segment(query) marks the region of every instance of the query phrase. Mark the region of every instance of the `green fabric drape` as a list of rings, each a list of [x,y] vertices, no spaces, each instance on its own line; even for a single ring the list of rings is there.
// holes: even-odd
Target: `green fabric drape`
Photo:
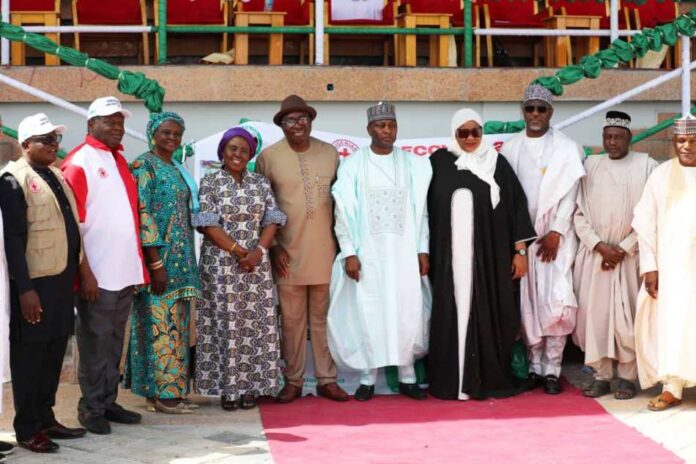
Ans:
[[[559,96],[563,94],[563,87],[580,81],[584,78],[594,78],[598,77],[602,69],[612,68],[620,62],[627,63],[634,59],[643,57],[649,50],[658,51],[665,45],[672,46],[676,45],[680,34],[692,37],[696,32],[696,9],[677,17],[673,22],[657,26],[653,29],[647,27],[640,33],[632,36],[631,42],[621,39],[617,39],[612,42],[609,48],[600,51],[592,55],[583,57],[577,65],[568,65],[557,71],[554,76],[545,76],[536,79],[532,82],[548,88],[554,95]]]
[[[62,60],[74,66],[83,67],[111,80],[118,80],[117,87],[119,91],[125,94],[134,96],[139,99],[143,100],[145,105],[150,112],[161,112],[165,91],[158,82],[148,78],[142,73],[138,72],[122,71],[117,67],[102,60],[90,58],[89,56],[74,49],[60,46],[43,35],[26,32],[22,27],[12,25],[5,22],[0,22],[0,36],[13,41],[21,42],[42,52],[58,56]]]

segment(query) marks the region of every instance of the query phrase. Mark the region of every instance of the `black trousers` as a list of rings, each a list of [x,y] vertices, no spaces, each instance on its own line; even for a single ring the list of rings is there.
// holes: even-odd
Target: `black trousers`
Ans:
[[[106,409],[110,409],[116,401],[120,376],[119,366],[123,348],[126,324],[131,310],[134,289],[130,286],[120,291],[110,291],[100,288],[100,296],[96,301],[89,303],[83,300],[79,301],[76,331],[76,338],[80,354],[78,370],[78,377],[82,395],[78,405],[78,411],[88,416],[96,416],[103,415]]]
[[[56,393],[58,388],[62,366],[69,336],[53,337],[47,342],[32,343],[10,342],[10,364],[15,411],[14,426],[17,441],[29,440],[33,435],[54,424],[56,420],[52,409],[55,404]]]

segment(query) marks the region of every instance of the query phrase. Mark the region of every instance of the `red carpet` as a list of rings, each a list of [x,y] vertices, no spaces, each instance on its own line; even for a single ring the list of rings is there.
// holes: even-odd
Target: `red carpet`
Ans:
[[[474,463],[595,464],[601,463],[662,464],[682,462],[678,457],[633,429],[623,424],[608,413],[596,401],[582,397],[577,389],[570,387],[561,395],[552,398],[539,390],[508,399],[464,402],[438,400],[431,397],[421,402],[398,396],[376,397],[367,404],[351,400],[345,404],[307,396],[288,405],[280,405],[268,402],[261,404],[262,419],[275,464],[414,463]]]

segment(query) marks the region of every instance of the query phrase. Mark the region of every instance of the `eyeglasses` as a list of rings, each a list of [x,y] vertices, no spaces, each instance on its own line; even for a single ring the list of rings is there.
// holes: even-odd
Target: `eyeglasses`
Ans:
[[[61,144],[60,143],[62,140],[62,134],[47,134],[49,135],[33,136],[27,140],[36,143],[40,143],[44,145],[49,145],[55,143]]]
[[[476,128],[472,129],[459,128],[456,133],[457,137],[464,140],[468,138],[471,136],[475,139],[481,137],[481,133],[479,129]]]
[[[534,113],[535,111],[540,114],[543,114],[547,112],[548,108],[547,106],[543,105],[526,105],[523,110],[527,113]]]
[[[308,115],[302,116],[295,118],[284,118],[281,122],[283,126],[288,127],[292,127],[298,124],[304,124],[302,125],[309,123],[310,119],[311,118]]]

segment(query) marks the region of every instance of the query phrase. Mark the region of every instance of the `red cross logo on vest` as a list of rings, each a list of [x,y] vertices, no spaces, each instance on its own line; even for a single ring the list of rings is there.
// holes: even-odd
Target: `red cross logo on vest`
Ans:
[[[41,190],[40,185],[35,181],[37,180],[32,180],[29,185],[29,188],[32,193],[37,193]]]
[[[98,176],[101,178],[107,178],[109,174],[108,173],[103,167],[100,167],[97,171]]]

